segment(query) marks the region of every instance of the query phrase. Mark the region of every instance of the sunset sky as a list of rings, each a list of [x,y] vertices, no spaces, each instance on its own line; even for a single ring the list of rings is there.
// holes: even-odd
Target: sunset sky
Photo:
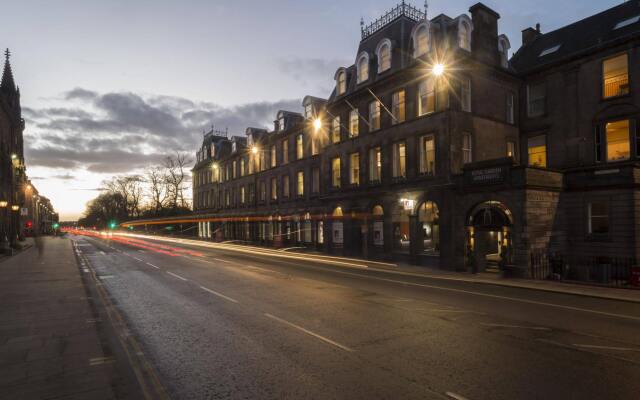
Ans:
[[[25,140],[27,172],[41,193],[50,198],[64,221],[78,218],[102,181],[118,174],[132,173],[159,162],[172,150],[186,150],[194,154],[204,131],[212,125],[242,135],[247,126],[268,126],[279,109],[300,110],[301,99],[307,94],[327,98],[332,90],[334,73],[338,67],[353,64],[360,36],[360,17],[370,22],[395,5],[396,0],[254,1],[245,0],[213,1],[115,1],[67,0],[63,2],[22,0],[4,3],[4,17],[0,29],[0,46],[11,48],[13,72],[22,94],[23,115],[26,121]],[[500,31],[508,35],[514,52],[520,45],[520,30],[540,22],[544,33],[621,3],[621,0],[504,1],[486,0],[486,4],[501,14]],[[430,0],[429,15],[433,17],[441,13],[454,17],[466,12],[475,2],[467,0]]]

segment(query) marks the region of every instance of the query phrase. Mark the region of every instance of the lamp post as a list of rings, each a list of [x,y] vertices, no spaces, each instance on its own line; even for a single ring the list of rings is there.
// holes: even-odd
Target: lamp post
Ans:
[[[11,250],[9,244],[7,237],[7,218],[6,211],[8,205],[8,201],[4,200],[0,200],[0,209],[2,209],[2,222],[1,226],[2,230],[1,235],[2,235],[0,243],[0,249],[5,253]]]

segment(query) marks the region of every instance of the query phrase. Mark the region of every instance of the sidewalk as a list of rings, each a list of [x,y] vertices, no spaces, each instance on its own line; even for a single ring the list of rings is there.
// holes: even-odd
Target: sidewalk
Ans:
[[[38,258],[38,248],[32,247],[15,256],[0,262],[0,372],[0,399],[32,399],[75,398],[108,399],[127,397],[122,395],[124,377],[118,369],[121,365],[104,339],[100,337],[98,326],[100,322],[98,313],[83,283],[70,240],[63,238],[45,237],[43,257]]]

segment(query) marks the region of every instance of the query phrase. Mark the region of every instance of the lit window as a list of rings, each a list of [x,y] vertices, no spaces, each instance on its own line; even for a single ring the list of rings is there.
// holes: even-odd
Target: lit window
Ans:
[[[382,166],[381,159],[381,147],[376,147],[369,150],[369,180],[372,182],[381,182],[381,170]]]
[[[421,137],[420,142],[420,173],[424,175],[435,175],[435,139],[433,135],[429,135]]]
[[[338,116],[333,118],[332,123],[332,127],[331,131],[332,141],[334,143],[339,143],[341,139],[341,126],[340,117]]]
[[[588,211],[588,234],[604,235],[609,233],[609,208],[607,202],[593,202],[588,204],[587,213]]]
[[[514,94],[509,92],[506,96],[506,122],[512,124],[516,123],[515,122],[515,115],[514,98]]]
[[[367,54],[365,53],[360,56],[358,60],[357,67],[357,75],[358,77],[357,82],[360,83],[367,81],[369,77],[369,58]]]
[[[340,159],[341,158],[337,157],[333,159],[332,159],[331,163],[332,179],[332,186],[335,188],[339,188],[341,185],[341,164]]]
[[[305,118],[308,119],[313,119],[314,117],[314,115],[313,104],[307,104],[305,107]]]
[[[418,91],[418,117],[435,111],[435,80],[432,78],[428,78],[427,80],[423,81],[419,84]]]
[[[285,122],[285,118],[283,117],[284,118],[280,118],[279,123],[279,130],[285,130],[286,127]]]
[[[506,144],[506,153],[507,157],[510,157],[514,159],[516,158],[515,146],[515,142],[511,141],[507,141]]]
[[[304,145],[303,136],[304,135],[300,134],[296,136],[296,159],[301,160],[304,156]]]
[[[242,177],[245,175],[246,171],[246,166],[245,159],[244,157],[240,159],[240,176]]]
[[[389,40],[384,40],[381,44],[379,48],[377,53],[378,57],[378,73],[381,73],[391,68],[391,45]]]
[[[392,111],[393,119],[392,123],[395,124],[400,123],[405,121],[405,90],[400,90],[400,91],[393,93],[392,100]]]
[[[349,168],[350,172],[349,177],[349,181],[351,185],[359,185],[360,179],[359,153],[351,153],[349,160]]]
[[[414,38],[414,57],[418,57],[426,54],[429,50],[429,28],[428,24],[423,24],[416,30]]]
[[[369,104],[369,125],[370,131],[374,131],[380,129],[380,104],[378,101],[374,101]]]
[[[319,193],[320,191],[320,169],[315,167],[312,171],[312,193]]]
[[[240,202],[241,204],[245,204],[245,188],[243,185],[240,189]]]
[[[275,178],[271,178],[271,200],[277,200],[277,179]]]
[[[546,111],[546,87],[544,83],[538,83],[536,84],[531,84],[527,86],[528,106],[527,110],[529,117],[535,117],[544,115]]]
[[[528,165],[532,166],[543,167],[547,167],[547,157],[546,140],[546,136],[543,135],[534,137],[528,139]]]
[[[286,139],[282,141],[282,164],[287,164],[289,159],[288,142],[288,140]]]
[[[398,142],[393,144],[393,178],[406,178],[406,146],[404,142]]]
[[[623,28],[636,23],[640,21],[640,15],[638,15],[622,21],[616,24],[613,29],[615,30]]]
[[[624,54],[605,60],[603,63],[603,94],[604,98],[614,97],[624,95],[629,93],[628,62],[628,58],[626,54]]]
[[[260,201],[264,201],[263,202],[266,200],[266,185],[264,181],[260,182]]]
[[[346,72],[342,71],[338,73],[337,82],[337,91],[339,95],[345,93],[346,91]]]
[[[471,28],[466,21],[462,21],[459,25],[458,37],[459,43],[459,47],[464,50],[471,51]]]
[[[560,44],[546,49],[542,51],[539,55],[539,57],[543,57],[554,53],[558,51],[562,45]]]
[[[624,121],[619,121],[607,123],[605,127],[606,133],[606,141],[607,161],[618,161],[630,159],[630,120],[622,120]]]
[[[311,147],[311,155],[314,156],[318,154],[319,154],[318,145],[317,140],[318,142],[318,139],[314,137],[310,137],[309,139]]]
[[[462,147],[463,159],[463,163],[466,164],[471,163],[473,159],[472,156],[472,135],[469,133],[463,133],[463,143]]]
[[[304,173],[303,171],[299,171],[297,174],[297,195],[299,196],[303,196],[304,194]]]
[[[272,168],[277,166],[277,149],[275,144],[271,146],[270,153],[270,164]]]
[[[461,107],[462,111],[467,112],[471,112],[471,80],[468,78],[464,78],[461,83]]]
[[[350,138],[357,137],[359,133],[359,114],[357,110],[353,110],[350,112],[349,119],[349,134]]]
[[[232,178],[234,179],[236,178],[237,170],[237,160],[233,160],[232,165]]]
[[[285,175],[282,177],[282,181],[283,197],[285,198],[289,198],[290,196],[290,180],[289,175]]]

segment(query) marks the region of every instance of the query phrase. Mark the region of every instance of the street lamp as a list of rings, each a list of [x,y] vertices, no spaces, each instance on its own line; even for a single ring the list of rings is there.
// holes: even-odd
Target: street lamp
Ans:
[[[11,159],[13,160],[17,159],[18,155],[17,157],[17,154],[13,153],[12,155],[11,153]]]
[[[316,132],[319,131],[322,127],[322,122],[320,118],[316,118],[313,122],[313,125]]]
[[[251,149],[252,154],[254,154],[254,155],[258,153],[259,150],[257,146],[252,146]]]
[[[441,63],[436,63],[433,67],[432,71],[435,76],[441,76],[445,71],[445,65]]]
[[[8,205],[8,201],[2,200],[0,202],[0,208],[6,208]]]
[[[20,206],[18,205],[12,205],[11,208],[12,212],[13,210],[14,212],[19,210],[20,208]]]

